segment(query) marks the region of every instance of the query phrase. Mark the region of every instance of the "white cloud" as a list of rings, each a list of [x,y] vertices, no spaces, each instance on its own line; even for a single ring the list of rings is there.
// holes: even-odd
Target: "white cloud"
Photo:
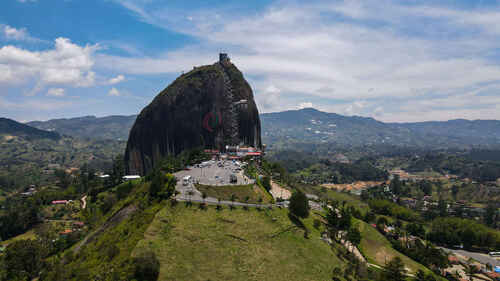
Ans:
[[[18,2],[23,3],[37,2],[39,0],[17,0]]]
[[[0,33],[1,37],[7,40],[12,41],[36,42],[44,42],[44,41],[37,38],[31,36],[28,32],[26,28],[16,28],[8,25],[0,24]]]
[[[437,95],[445,96],[440,102],[446,104],[458,103],[458,109],[432,109],[440,114],[428,115],[447,119],[459,117],[457,114],[473,111],[472,106],[485,106],[474,96],[467,102],[458,96],[469,89],[476,89],[485,84],[500,80],[500,62],[496,54],[500,39],[500,18],[498,8],[460,10],[456,8],[430,4],[400,3],[388,0],[376,1],[316,1],[298,4],[281,1],[261,12],[249,15],[243,15],[222,10],[190,11],[189,17],[142,1],[120,0],[122,4],[145,22],[196,37],[200,43],[174,52],[167,52],[154,57],[138,57],[100,56],[99,65],[124,73],[148,74],[157,73],[177,73],[193,66],[212,63],[220,46],[225,46],[236,65],[248,76],[253,77],[253,85],[257,102],[262,111],[277,110],[296,107],[298,93],[304,98],[314,97],[316,106],[331,109],[341,113],[376,116],[384,120],[407,119],[428,119],[427,115],[421,114],[428,104],[415,102],[422,99],[432,104]],[[476,116],[500,119],[500,111],[489,116],[490,111],[476,109]],[[316,102],[317,98],[343,100],[341,105],[326,105]],[[269,85],[275,87],[280,92],[273,92]]]
[[[111,85],[117,84],[125,80],[125,76],[123,75],[119,75],[115,77],[108,80],[108,84]]]
[[[44,51],[31,51],[10,45],[4,46],[0,49],[0,84],[17,84],[26,83],[32,81],[36,83],[35,89],[40,89],[45,86],[60,85],[79,87],[87,87],[95,85],[95,73],[92,69],[94,62],[93,56],[99,45],[92,45],[80,46],[73,43],[67,38],[57,38],[55,41],[55,48]]]
[[[47,92],[47,96],[57,97],[61,97],[65,96],[65,89],[61,88],[50,88]]]
[[[112,87],[108,93],[109,96],[121,96],[121,94],[119,90],[114,87],[113,88]]]

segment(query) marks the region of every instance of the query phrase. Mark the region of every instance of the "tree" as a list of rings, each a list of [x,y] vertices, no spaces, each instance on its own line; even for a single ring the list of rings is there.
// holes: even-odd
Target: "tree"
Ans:
[[[441,217],[445,217],[447,214],[447,204],[441,197],[438,201],[438,206],[439,214]]]
[[[413,223],[408,223],[406,226],[406,231],[412,235],[420,237],[425,237],[425,230],[421,224]]]
[[[369,223],[375,220],[376,216],[375,215],[372,211],[368,211],[365,215],[364,220],[365,222]]]
[[[343,208],[341,211],[341,216],[338,224],[338,228],[341,230],[347,230],[351,227],[351,223],[352,219],[351,218],[351,214],[347,209]]]
[[[452,189],[452,195],[455,200],[456,200],[458,192],[459,192],[459,186],[457,185],[453,185],[451,191]]]
[[[430,273],[428,274],[426,274],[423,270],[419,269],[416,274],[415,277],[415,281],[436,281],[435,277]]]
[[[205,203],[205,199],[207,198],[207,194],[204,192],[202,192],[202,195],[203,203]]]
[[[388,262],[384,268],[384,270],[381,275],[382,278],[379,280],[384,280],[384,281],[388,280],[395,281],[404,281],[405,279],[405,272],[404,265],[401,259],[401,258],[397,256],[390,261]]]
[[[351,242],[353,246],[358,246],[361,241],[362,237],[360,232],[357,227],[354,226],[350,228],[347,233],[346,239]]]
[[[125,169],[124,156],[120,154],[116,156],[113,160],[113,164],[112,171],[110,177],[112,184],[112,185],[116,185],[120,183],[122,179],[125,174]]]
[[[307,218],[309,215],[309,204],[307,196],[301,191],[299,190],[292,194],[291,199],[290,197],[289,211],[294,215],[301,218]]]
[[[143,253],[139,256],[133,259],[133,263],[135,267],[134,273],[134,277],[138,280],[151,281],[155,281],[158,279],[160,264],[154,253],[152,251],[148,251]]]
[[[264,176],[262,179],[262,186],[268,191],[272,190],[271,189],[271,178],[268,176]]]
[[[327,227],[329,232],[330,237],[337,239],[337,236],[339,228],[339,222],[340,220],[337,213],[335,208],[332,208],[331,210],[330,208],[326,216],[327,222]]]
[[[165,174],[159,170],[156,170],[153,175],[152,181],[149,188],[149,193],[152,198],[167,199],[175,192],[175,187],[177,183],[177,179],[171,174]]]
[[[45,254],[39,242],[32,240],[19,240],[10,244],[5,251],[5,265],[7,272],[7,280],[21,280],[28,279],[30,280],[38,276],[38,274],[43,267],[43,258],[45,258]]]
[[[461,236],[463,245],[467,249],[469,249],[473,246],[471,245],[475,245],[476,241],[476,233],[470,228],[468,228],[464,230]]]
[[[400,195],[402,191],[402,186],[399,175],[394,175],[394,177],[392,181],[391,179],[390,185],[390,189],[392,192],[393,193],[397,195]]]
[[[231,199],[232,205],[234,208],[234,201],[238,198],[235,194],[231,194],[230,201]]]
[[[492,202],[490,202],[487,206],[485,214],[485,224],[491,227],[495,227],[496,217],[497,209],[496,205]]]
[[[431,195],[432,193],[432,186],[430,182],[426,180],[423,180],[418,183],[418,184],[420,188],[425,195]]]

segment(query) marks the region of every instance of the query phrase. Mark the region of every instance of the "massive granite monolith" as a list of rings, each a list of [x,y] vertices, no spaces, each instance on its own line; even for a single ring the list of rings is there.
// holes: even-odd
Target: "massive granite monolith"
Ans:
[[[237,143],[261,148],[261,131],[259,115],[253,96],[252,90],[242,74],[227,58],[223,58],[219,63],[194,68],[191,72],[179,76],[175,81],[157,95],[151,103],[143,109],[137,118],[130,132],[125,155],[125,160],[127,173],[144,175],[148,173],[160,159],[168,155],[175,155],[185,150],[199,147],[217,149],[223,151],[226,145],[234,143],[231,139],[231,132],[238,131],[238,138]],[[238,130],[232,130],[231,121],[237,115]],[[228,87],[232,88],[233,98],[229,100],[227,91]],[[241,103],[235,104],[246,99],[246,105]],[[231,104],[236,113],[231,113]]]

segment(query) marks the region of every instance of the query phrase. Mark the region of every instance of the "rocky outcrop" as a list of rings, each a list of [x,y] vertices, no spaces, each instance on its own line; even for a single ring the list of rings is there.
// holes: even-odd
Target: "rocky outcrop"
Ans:
[[[184,150],[199,147],[224,150],[225,146],[232,143],[231,138],[231,119],[232,115],[230,109],[231,105],[240,100],[247,100],[246,106],[235,106],[238,123],[238,143],[261,148],[260,121],[258,111],[253,98],[252,90],[240,71],[228,60],[224,60],[223,62],[195,68],[191,71],[178,77],[174,82],[156,96],[154,100],[146,107],[142,111],[136,120],[130,132],[125,155],[128,174],[139,174],[143,175],[150,171],[159,160],[168,155],[176,155]],[[234,100],[228,100],[226,83],[230,83]]]

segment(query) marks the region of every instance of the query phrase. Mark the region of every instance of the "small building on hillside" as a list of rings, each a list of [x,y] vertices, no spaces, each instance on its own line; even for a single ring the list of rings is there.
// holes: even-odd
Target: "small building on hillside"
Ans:
[[[67,200],[55,200],[50,203],[54,205],[63,204],[67,204],[70,202]]]
[[[66,229],[58,234],[63,235],[67,235],[72,233],[73,231],[70,229]]]
[[[80,221],[75,221],[77,222],[73,222],[73,227],[80,228],[84,227],[85,225],[85,223]]]
[[[121,178],[125,181],[127,181],[139,179],[142,178],[138,175],[126,175]]]
[[[459,258],[453,255],[449,255],[448,258],[449,263],[453,265],[457,265],[460,264],[460,260],[458,259]]]

